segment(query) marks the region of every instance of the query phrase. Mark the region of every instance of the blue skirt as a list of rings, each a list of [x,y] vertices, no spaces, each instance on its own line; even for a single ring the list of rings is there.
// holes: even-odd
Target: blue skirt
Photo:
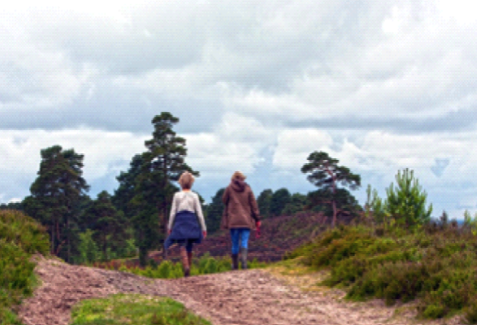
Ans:
[[[201,243],[203,238],[201,226],[200,226],[197,215],[195,213],[188,211],[180,211],[176,214],[172,228],[171,234],[167,238],[164,243],[165,249],[168,249],[172,244],[176,243],[185,242],[189,241],[195,243]]]

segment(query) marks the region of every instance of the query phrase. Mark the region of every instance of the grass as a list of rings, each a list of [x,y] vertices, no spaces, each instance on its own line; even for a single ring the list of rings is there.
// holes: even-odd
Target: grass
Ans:
[[[477,323],[477,238],[468,229],[431,224],[416,230],[407,230],[396,227],[390,230],[361,226],[340,227],[322,233],[314,240],[300,247],[287,255],[289,259],[302,256],[302,263],[316,270],[328,270],[329,274],[321,283],[329,286],[346,289],[348,299],[360,301],[372,298],[382,298],[389,306],[398,301],[405,302],[417,300],[418,317],[430,319],[448,317],[460,313],[467,322],[473,324]]]
[[[155,297],[139,295],[129,295],[120,294],[113,295],[105,299],[96,299],[84,300],[73,308],[72,313],[72,325],[211,325],[211,323],[187,311],[182,304],[169,298]]]
[[[39,253],[48,255],[49,247],[48,235],[46,234],[45,229],[31,218],[18,211],[10,210],[0,210],[0,325],[14,325],[21,324],[15,314],[14,310],[24,297],[31,295],[36,284],[36,280],[33,272],[35,265],[30,259],[33,253]]]
[[[180,262],[174,263],[170,261],[165,261],[157,265],[148,266],[144,268],[142,268],[135,266],[128,266],[123,263],[95,263],[93,266],[99,267],[111,270],[115,270],[132,273],[138,275],[152,278],[171,279],[183,277],[182,265]],[[219,258],[215,258],[206,253],[198,259],[197,258],[193,260],[193,264],[191,268],[191,276],[217,273],[229,271],[231,270],[231,260],[229,257]],[[251,269],[256,268],[261,268],[266,266],[266,263],[260,262],[253,260],[248,263],[248,267]]]

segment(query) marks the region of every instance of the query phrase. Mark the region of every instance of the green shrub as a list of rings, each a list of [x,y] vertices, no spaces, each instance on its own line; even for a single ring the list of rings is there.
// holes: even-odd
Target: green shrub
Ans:
[[[464,311],[464,315],[463,318],[466,323],[471,324],[477,324],[477,299],[473,299],[469,304]]]
[[[143,269],[136,267],[128,267],[123,264],[118,267],[118,271],[128,272],[147,277],[154,278],[170,279],[183,277],[183,271],[181,262],[174,263],[171,261],[167,260],[154,267],[149,266]],[[215,258],[206,253],[199,259],[194,259],[191,268],[190,275],[201,275],[231,271],[231,260],[229,257]],[[248,266],[250,269],[255,268],[261,268],[266,266],[268,264],[255,260],[249,262]]]
[[[422,313],[422,314],[425,318],[429,318],[433,319],[438,318],[442,318],[446,313],[445,307],[441,304],[437,303],[436,304],[432,304],[427,306],[426,307]]]
[[[72,308],[72,325],[107,325],[111,324],[124,325],[210,325],[210,322],[192,314],[180,303],[169,298],[155,297],[151,297],[139,295],[129,295],[120,294],[110,296],[104,299],[94,299],[84,300]]]
[[[23,214],[22,212],[14,210],[2,210],[0,213],[0,237],[6,242],[10,242],[17,246],[26,253],[29,254],[39,253],[45,255],[49,254],[49,240],[45,228],[38,223],[33,219]]]
[[[302,262],[316,269],[327,268],[331,271],[323,283],[330,286],[339,286],[347,288],[347,298],[355,300],[363,300],[374,297],[384,299],[388,306],[398,301],[406,302],[419,298],[418,315],[427,318],[438,318],[464,311],[469,319],[473,321],[473,313],[477,314],[477,303],[473,300],[477,293],[477,237],[468,232],[462,231],[454,227],[441,227],[429,232],[428,227],[416,228],[384,228],[378,233],[372,227],[350,226],[326,231],[310,242],[289,253],[288,257],[304,256]]]
[[[19,304],[24,297],[31,295],[35,282],[35,278],[33,272],[35,265],[31,260],[31,254],[38,253],[48,255],[49,246],[48,237],[44,228],[29,217],[18,211],[10,210],[2,210],[0,213],[0,325],[21,324],[12,310],[13,306]]]

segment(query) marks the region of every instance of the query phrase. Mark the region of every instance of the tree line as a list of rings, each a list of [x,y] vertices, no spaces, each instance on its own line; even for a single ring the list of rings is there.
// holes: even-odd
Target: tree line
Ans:
[[[89,186],[83,176],[83,165],[84,155],[57,145],[41,150],[41,161],[37,176],[30,188],[30,194],[21,202],[0,205],[0,209],[17,209],[22,210],[45,226],[50,236],[50,251],[70,263],[82,263],[134,256],[138,253],[141,264],[146,265],[148,251],[159,248],[165,239],[167,220],[173,194],[179,189],[175,184],[182,172],[189,171],[197,177],[201,174],[186,163],[187,150],[185,139],[177,135],[173,128],[180,121],[170,113],[164,112],[152,119],[153,129],[152,138],[145,142],[145,151],[132,157],[128,168],[116,177],[119,185],[112,195],[102,190],[95,199],[88,196]],[[263,219],[305,211],[321,212],[331,217],[333,226],[340,216],[356,217],[360,215],[371,216],[378,222],[387,222],[398,213],[387,206],[400,207],[394,188],[389,189],[390,200],[382,200],[368,188],[368,201],[363,209],[349,190],[357,189],[361,184],[360,176],[351,172],[347,167],[338,165],[339,161],[323,151],[310,153],[301,171],[317,189],[306,194],[291,193],[285,188],[263,190],[256,198]],[[209,233],[218,232],[224,207],[221,199],[225,188],[220,188],[208,205],[201,199]],[[398,189],[413,186],[409,181],[409,173],[399,177]],[[414,206],[425,202],[420,190],[416,190],[414,185]],[[420,218],[415,212],[413,219]]]

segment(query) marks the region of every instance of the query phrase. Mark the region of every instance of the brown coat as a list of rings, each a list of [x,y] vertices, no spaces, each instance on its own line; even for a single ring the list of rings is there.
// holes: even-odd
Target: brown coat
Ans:
[[[242,228],[248,228],[255,231],[255,222],[260,220],[258,206],[253,193],[249,185],[242,181],[234,179],[226,189],[223,195],[222,200],[225,205],[225,208],[221,224],[221,229]]]

